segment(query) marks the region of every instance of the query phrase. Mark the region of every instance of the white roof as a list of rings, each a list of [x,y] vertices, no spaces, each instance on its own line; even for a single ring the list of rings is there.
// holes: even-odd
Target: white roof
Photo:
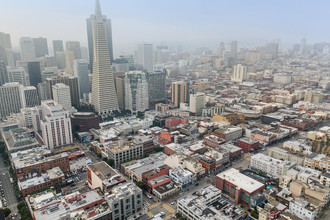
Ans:
[[[226,180],[226,181],[230,182],[240,188],[250,193],[251,193],[263,186],[265,185],[261,183],[239,172],[240,171],[233,168],[230,169],[225,171],[217,175],[217,177],[219,177]]]

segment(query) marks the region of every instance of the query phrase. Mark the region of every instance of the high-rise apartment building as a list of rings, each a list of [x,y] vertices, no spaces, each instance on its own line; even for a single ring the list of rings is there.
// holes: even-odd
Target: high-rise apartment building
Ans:
[[[72,51],[73,53],[74,59],[80,59],[82,58],[81,51],[80,42],[76,41],[67,41],[66,44],[66,51]]]
[[[41,69],[40,62],[38,61],[30,61],[28,62],[27,63],[27,69],[29,77],[30,85],[36,87],[37,87],[38,83],[41,83],[41,78],[42,80],[41,73]]]
[[[218,54],[219,58],[222,58],[223,57],[223,53],[225,50],[225,46],[223,42],[221,42],[217,50],[217,56]]]
[[[112,64],[114,59],[113,57],[113,53],[112,34],[111,19],[109,19],[104,15],[102,15],[101,10],[100,4],[99,0],[96,0],[95,3],[96,3],[95,8],[95,14],[91,15],[90,18],[86,18],[87,30],[88,43],[89,55],[89,61],[90,67],[89,65],[90,70],[93,70],[93,61],[94,57],[93,53],[94,53],[93,33],[93,21],[98,19],[98,15],[101,15],[101,19],[105,22],[106,30],[106,34],[108,50],[109,55],[110,59],[110,61]]]
[[[84,95],[90,93],[90,88],[89,75],[88,64],[87,60],[83,60],[81,59],[79,60],[75,60],[74,63],[74,69],[73,67],[74,76],[78,78],[79,87],[80,99],[83,99]]]
[[[201,115],[202,111],[205,106],[205,94],[200,92],[195,93],[197,94],[190,94],[190,98],[189,103],[190,112],[194,113],[198,116]]]
[[[74,56],[74,52],[72,51],[66,51],[65,54],[65,61],[66,65],[65,63],[66,69],[65,67],[65,72],[70,75],[73,75],[73,66],[75,58]]]
[[[54,99],[53,93],[52,86],[58,84],[58,83],[62,83],[70,87],[70,93],[72,105],[77,108],[80,105],[79,94],[78,78],[73,76],[63,75],[59,75],[59,76],[45,79],[45,82],[47,86],[47,92],[48,98]]]
[[[132,113],[143,112],[149,108],[148,81],[147,83],[146,73],[145,73],[141,71],[130,71],[125,74],[125,109],[129,109]]]
[[[34,130],[39,139],[42,140],[45,145],[52,151],[57,147],[73,143],[73,139],[71,126],[71,122],[68,111],[64,110],[62,106],[56,102],[52,100],[46,100],[41,102],[41,105],[35,108],[33,112],[33,124]]]
[[[265,48],[265,52],[266,58],[272,59],[277,58],[278,54],[278,51],[279,47],[278,43],[267,43]]]
[[[144,69],[145,69],[148,71],[153,71],[153,44],[147,43],[137,44],[137,49],[135,57],[135,63],[138,64],[142,65]]]
[[[0,33],[0,47],[2,47],[4,49],[10,49],[12,48],[10,34],[5,33],[1,32]]]
[[[149,92],[149,106],[150,108],[154,108],[156,103],[165,103],[166,101],[166,87],[165,83],[166,79],[166,73],[163,71],[154,71],[152,72],[148,72],[147,76]]]
[[[66,66],[66,52],[64,51],[57,51],[55,55],[55,64],[58,68],[59,69],[64,69]]]
[[[8,75],[6,65],[6,63],[1,60],[0,61],[0,86],[1,86],[6,83],[9,82],[8,79]]]
[[[38,37],[40,38],[33,38],[33,42],[35,50],[35,54],[37,58],[44,57],[42,56],[48,55],[48,50],[47,39],[42,37]]]
[[[233,75],[231,79],[231,81],[242,83],[245,79],[246,81],[247,71],[247,66],[244,66],[240,64],[238,64],[234,66]]]
[[[238,50],[237,45],[237,41],[230,41],[229,43],[228,41],[227,51],[230,52],[231,56],[232,57],[237,58],[237,54]]]
[[[36,87],[32,86],[20,86],[20,92],[21,98],[22,108],[33,107],[40,105],[39,100],[39,99]]]
[[[4,118],[14,113],[19,113],[22,106],[21,103],[20,89],[20,85],[17,83],[7,83],[1,86],[0,87],[0,118]]]
[[[56,52],[63,52],[64,50],[63,45],[63,41],[61,40],[53,40],[53,51],[55,58],[56,56]]]
[[[180,105],[180,103],[189,103],[189,82],[177,81],[179,82],[173,82],[172,85],[172,103],[175,105],[173,106],[179,107]]]
[[[94,106],[96,111],[101,115],[107,115],[114,111],[119,110],[117,97],[113,74],[111,68],[111,64],[108,46],[108,25],[106,19],[102,16],[100,6],[97,0],[95,16],[92,20],[93,52],[93,59],[92,82],[92,103]]]
[[[51,99],[48,96],[47,84],[43,82],[44,83],[39,83],[37,87],[39,99],[41,101]]]
[[[125,73],[123,72],[115,72],[114,74],[115,82],[116,92],[118,101],[118,105],[121,110],[125,109]]]
[[[58,83],[58,84],[52,86],[53,96],[53,100],[63,106],[64,109],[69,110],[72,108],[71,98],[70,91],[70,87],[62,83]]]
[[[9,67],[8,65],[7,69],[8,77],[8,81],[11,82],[17,82],[22,85],[24,86],[28,86],[29,82],[29,77],[27,73],[26,73],[24,68],[22,67]]]
[[[20,39],[21,57],[22,60],[35,60],[36,58],[35,49],[33,41],[31,37],[23,37],[21,38]]]

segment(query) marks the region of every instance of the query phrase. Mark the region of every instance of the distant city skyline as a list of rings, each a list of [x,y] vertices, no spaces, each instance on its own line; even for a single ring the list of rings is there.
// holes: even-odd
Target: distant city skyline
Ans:
[[[300,42],[301,38],[307,38],[307,44],[326,41],[330,31],[324,27],[320,21],[330,19],[327,10],[330,6],[329,2],[295,1],[219,1],[206,3],[200,0],[164,1],[141,0],[137,1],[130,0],[124,1],[108,1],[102,0],[102,12],[112,20],[113,36],[113,44],[115,56],[122,53],[133,53],[138,43],[147,42],[156,45],[163,41],[172,46],[181,44],[186,48],[206,47],[215,48],[221,41],[238,40],[238,47],[260,45],[275,39],[280,39],[284,47]],[[14,48],[18,47],[20,37],[42,37],[47,38],[50,49],[52,40],[75,41],[80,41],[82,46],[87,47],[86,19],[94,12],[94,1],[63,0],[53,1],[40,1],[34,0],[28,1],[16,0],[3,2],[0,17],[3,22],[0,31],[10,34]]]

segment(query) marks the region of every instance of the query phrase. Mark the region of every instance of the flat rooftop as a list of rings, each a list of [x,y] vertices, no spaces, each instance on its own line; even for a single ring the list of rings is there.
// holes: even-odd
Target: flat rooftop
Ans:
[[[93,171],[102,181],[108,179],[112,178],[111,177],[119,175],[116,171],[109,166],[106,162],[103,161],[98,163],[92,164],[87,166],[87,168]]]
[[[230,169],[225,171],[217,175],[217,177],[221,177],[219,178],[224,179],[229,182],[230,182],[240,188],[243,189],[248,192],[251,193],[262,187],[264,187],[264,184],[261,183],[239,172],[240,171],[233,168]]]

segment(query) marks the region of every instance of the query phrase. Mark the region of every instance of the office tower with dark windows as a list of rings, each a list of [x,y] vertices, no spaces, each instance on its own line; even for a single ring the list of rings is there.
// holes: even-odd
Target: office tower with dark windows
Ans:
[[[154,108],[156,103],[165,103],[166,101],[166,85],[165,87],[166,73],[163,71],[155,71],[151,72],[148,72],[147,76],[149,93],[149,106],[150,108]]]
[[[109,55],[110,59],[110,61],[112,64],[114,59],[113,54],[112,34],[111,20],[106,17],[108,16],[102,14],[99,0],[96,0],[95,10],[95,14],[91,15],[90,18],[86,18],[87,30],[88,43],[89,55],[89,67],[91,71],[93,68],[93,61],[94,55],[93,57],[94,50],[92,25],[94,20],[96,20],[98,15],[101,15],[101,19],[105,22],[105,26],[108,50]]]
[[[63,46],[63,41],[61,40],[54,40],[52,41],[53,45],[53,51],[55,58],[56,56],[56,52],[62,52],[64,51]]]
[[[81,59],[79,60],[75,60],[74,62],[73,73],[74,71],[74,76],[78,78],[79,87],[80,99],[83,99],[84,95],[90,93],[90,85],[89,78],[88,61],[86,60]]]
[[[36,87],[37,87],[38,83],[40,83],[42,82],[40,62],[38,61],[31,61],[27,62],[27,68],[29,77],[30,85]]]
[[[48,50],[47,39],[42,37],[38,37],[40,38],[33,38],[33,42],[35,50],[35,54],[37,58],[44,57],[42,56],[48,55]]]

